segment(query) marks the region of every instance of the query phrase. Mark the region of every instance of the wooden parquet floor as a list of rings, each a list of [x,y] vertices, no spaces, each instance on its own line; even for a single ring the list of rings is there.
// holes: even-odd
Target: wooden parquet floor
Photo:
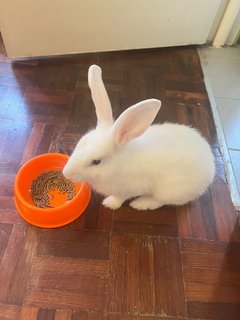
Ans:
[[[237,218],[227,189],[223,166],[197,51],[194,47],[168,48],[138,51],[86,54],[69,57],[13,62],[7,59],[1,43],[0,54],[0,248],[0,320],[195,320],[240,320],[240,231]],[[101,197],[93,192],[90,204],[84,215],[66,227],[50,230],[33,227],[22,220],[14,207],[13,194],[14,178],[21,165],[34,156],[46,152],[71,152],[81,135],[95,124],[95,115],[87,82],[87,72],[89,64],[100,64],[103,70],[103,76],[116,116],[128,106],[140,100],[152,97],[161,98],[163,106],[155,121],[162,122],[167,121],[191,124],[199,129],[211,144],[216,159],[217,171],[215,181],[204,196],[187,206],[175,207],[164,207],[154,211],[139,212],[126,205],[114,212],[101,206]]]

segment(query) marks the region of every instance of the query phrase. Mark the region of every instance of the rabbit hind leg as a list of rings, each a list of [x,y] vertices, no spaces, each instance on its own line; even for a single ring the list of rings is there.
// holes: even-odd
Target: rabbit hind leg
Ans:
[[[164,205],[163,204],[163,203],[159,201],[159,200],[150,196],[142,196],[132,201],[129,205],[133,208],[137,209],[138,210],[153,210],[158,208]]]

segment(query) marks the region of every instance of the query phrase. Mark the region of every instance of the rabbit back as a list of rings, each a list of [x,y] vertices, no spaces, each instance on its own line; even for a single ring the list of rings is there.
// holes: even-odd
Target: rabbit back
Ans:
[[[110,190],[108,190],[108,183],[105,183],[106,189],[105,194],[119,194],[124,198],[145,194],[150,194],[159,199],[165,204],[172,204],[180,205],[188,202],[203,194],[214,178],[215,171],[214,158],[209,145],[197,130],[187,126],[169,123],[159,125],[152,125],[143,135],[129,143],[121,154],[116,157],[116,166],[115,183],[111,185]]]

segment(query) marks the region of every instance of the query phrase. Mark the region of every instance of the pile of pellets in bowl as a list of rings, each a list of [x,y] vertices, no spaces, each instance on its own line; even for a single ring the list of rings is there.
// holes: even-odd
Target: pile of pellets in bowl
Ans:
[[[54,208],[50,203],[50,199],[53,197],[50,192],[57,189],[60,193],[65,194],[67,193],[67,201],[73,199],[76,194],[75,188],[73,183],[68,179],[64,177],[62,171],[56,170],[52,170],[47,172],[44,172],[35,179],[33,180],[30,188],[30,192],[34,205],[40,208]]]

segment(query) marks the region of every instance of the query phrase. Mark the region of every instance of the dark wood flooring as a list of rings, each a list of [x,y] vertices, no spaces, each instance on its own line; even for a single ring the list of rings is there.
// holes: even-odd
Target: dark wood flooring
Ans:
[[[170,320],[183,319],[240,320],[240,233],[237,216],[232,204],[226,184],[223,166],[197,51],[192,47],[124,52],[87,54],[71,57],[13,62],[7,59],[1,44],[0,61],[0,320]],[[83,216],[66,227],[50,230],[36,228],[24,222],[15,210],[13,199],[13,185],[16,172],[29,158],[42,153],[63,151],[70,153],[81,135],[89,128],[95,125],[95,115],[87,82],[87,72],[89,64],[100,64],[103,70],[103,76],[116,116],[126,107],[142,99],[153,97],[162,99],[163,106],[157,117],[158,122],[170,121],[191,124],[199,129],[211,144],[216,157],[217,171],[214,183],[203,197],[187,206],[175,207],[164,207],[154,211],[138,212],[126,206],[113,212],[100,205],[101,198],[94,193],[88,208]]]

